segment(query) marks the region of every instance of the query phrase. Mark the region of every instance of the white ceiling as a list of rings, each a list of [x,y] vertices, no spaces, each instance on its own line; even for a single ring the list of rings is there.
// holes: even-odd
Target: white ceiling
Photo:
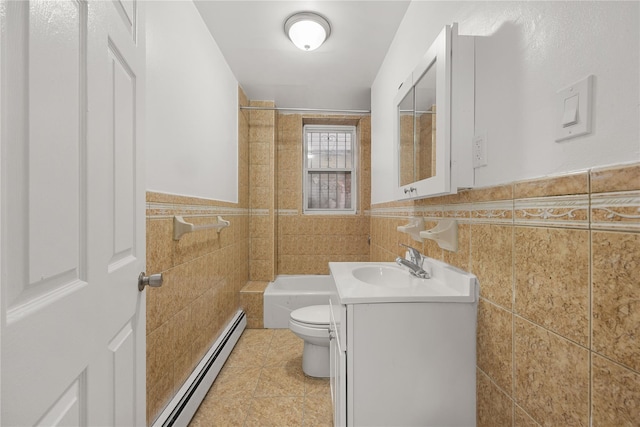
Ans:
[[[234,74],[250,100],[274,100],[277,107],[343,109],[370,109],[370,88],[392,40],[410,2],[405,0],[343,1],[328,0],[312,1],[242,1],[196,0],[195,4]],[[325,16],[331,24],[331,35],[324,45],[312,52],[301,51],[292,44],[284,33],[284,21],[292,14],[300,11],[312,11]]]

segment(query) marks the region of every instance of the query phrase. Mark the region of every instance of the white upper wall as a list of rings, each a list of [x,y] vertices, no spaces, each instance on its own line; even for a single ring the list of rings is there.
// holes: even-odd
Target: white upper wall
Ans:
[[[394,150],[393,122],[395,115],[393,100],[397,90],[443,27],[458,21],[460,34],[478,36],[476,47],[476,80],[475,125],[476,133],[488,133],[488,166],[476,170],[476,185],[480,187],[606,165],[640,160],[640,2],[451,2],[414,0],[410,5],[372,87],[372,204],[394,200],[396,173],[392,162]],[[555,142],[554,126],[559,119],[556,109],[556,92],[591,74],[595,75],[592,134],[559,143]]]
[[[145,3],[147,10],[147,50],[146,125],[147,190],[210,199],[233,202],[238,202],[238,83],[193,3],[189,1],[154,1]]]

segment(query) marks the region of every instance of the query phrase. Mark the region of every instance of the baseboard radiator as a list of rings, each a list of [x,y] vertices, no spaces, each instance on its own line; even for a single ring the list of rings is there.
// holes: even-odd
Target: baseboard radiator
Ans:
[[[186,427],[194,415],[241,335],[247,324],[246,316],[243,310],[239,310],[220,336],[208,351],[175,396],[153,424],[153,427]]]

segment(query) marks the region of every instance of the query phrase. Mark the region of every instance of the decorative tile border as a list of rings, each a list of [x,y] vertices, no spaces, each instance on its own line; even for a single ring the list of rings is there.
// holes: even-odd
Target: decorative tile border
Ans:
[[[246,208],[240,208],[217,206],[193,205],[173,204],[150,202],[146,202],[146,216],[150,219],[163,219],[170,218],[176,215],[192,217],[207,217],[220,215],[223,216],[247,216],[250,210]]]
[[[420,216],[424,217],[425,219],[432,218],[436,219],[443,217],[443,213],[442,208],[429,206],[418,206],[412,207],[404,206],[402,207],[387,207],[377,208],[373,207],[370,211],[367,211],[371,217],[401,218]]]
[[[399,218],[403,218],[412,216],[416,216],[417,209],[410,207],[385,207],[377,208],[373,207],[370,211],[371,218],[372,217]]]
[[[640,231],[640,191],[592,194],[590,199],[588,194],[564,196],[553,196],[547,197],[447,205],[440,207],[423,206],[383,207],[378,208],[374,207],[365,213],[373,218],[382,218],[399,219],[419,216],[428,221],[434,221],[443,218],[454,218],[463,223],[518,225],[571,228]],[[298,214],[298,210],[280,210],[278,214],[285,216]]]
[[[556,196],[526,199],[518,199],[514,201],[514,223],[518,225],[551,226],[578,228],[589,228],[589,198],[588,194],[570,196]]]
[[[281,216],[296,216],[300,214],[300,212],[296,209],[276,209],[275,211],[276,215]]]
[[[592,194],[591,199],[591,217],[592,221],[591,228],[596,229],[623,230],[628,231],[640,231],[640,191],[631,191],[627,192],[604,193]]]
[[[471,213],[471,221],[474,223],[501,224],[509,225],[513,224],[513,200],[504,200],[498,201],[473,203]]]
[[[471,216],[471,212],[473,208],[473,204],[462,203],[464,204],[459,204],[445,205],[442,207],[443,213],[444,218],[453,218],[459,221],[463,222],[467,222]]]
[[[269,216],[270,214],[270,209],[262,209],[256,208],[252,208],[248,210],[251,216]]]

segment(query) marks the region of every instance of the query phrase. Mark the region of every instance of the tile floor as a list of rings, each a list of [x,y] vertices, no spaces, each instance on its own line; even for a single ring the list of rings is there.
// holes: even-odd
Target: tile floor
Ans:
[[[301,364],[303,341],[287,329],[246,329],[231,354],[191,422],[189,427],[232,426],[332,426],[332,411],[329,380],[312,378],[304,375]]]

